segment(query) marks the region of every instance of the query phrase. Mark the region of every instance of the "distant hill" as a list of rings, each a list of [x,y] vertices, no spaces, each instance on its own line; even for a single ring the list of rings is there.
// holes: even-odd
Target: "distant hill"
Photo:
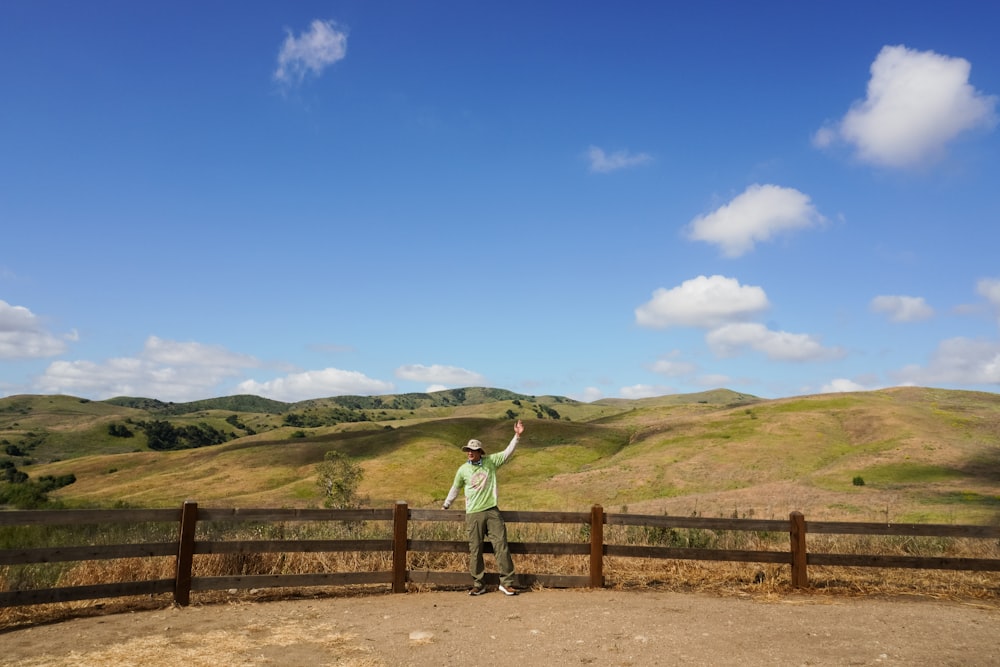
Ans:
[[[335,405],[354,410],[413,410],[421,408],[450,407],[477,405],[494,402],[516,400],[533,401],[534,397],[499,389],[473,388],[444,390],[430,393],[410,393],[394,395],[368,396],[346,395],[288,403],[251,395],[239,395],[177,403],[139,397],[116,397],[102,401],[109,404],[141,410],[156,414],[171,415],[181,415],[210,410],[223,410],[237,412],[280,414],[293,410]],[[563,403],[571,400],[559,397],[551,397],[551,402]]]
[[[158,414],[178,415],[207,410],[224,410],[236,412],[256,412],[272,414],[280,414],[288,409],[291,404],[251,395],[238,395],[181,403],[163,402],[155,399],[130,397],[117,397],[103,401],[112,405],[132,408]]]
[[[513,419],[524,419],[528,431],[513,461],[501,471],[502,508],[586,510],[593,504],[636,512],[784,518],[795,509],[814,519],[989,523],[1000,521],[1000,394],[908,387],[768,400],[727,390],[629,400],[612,398],[587,404],[557,396],[534,396],[483,388],[372,397],[342,396],[285,404],[255,397],[237,396],[189,403],[177,414],[148,398],[93,401],[64,396],[19,396],[0,399],[0,445],[11,450],[1,460],[35,478],[74,479],[50,495],[74,506],[175,506],[190,498],[208,506],[319,506],[314,469],[328,450],[341,451],[363,466],[362,494],[376,507],[404,499],[414,507],[437,507],[463,457],[459,447],[470,437],[482,439],[489,451],[499,451],[511,437]],[[154,451],[149,444],[170,444],[173,435],[180,445],[176,450]]]

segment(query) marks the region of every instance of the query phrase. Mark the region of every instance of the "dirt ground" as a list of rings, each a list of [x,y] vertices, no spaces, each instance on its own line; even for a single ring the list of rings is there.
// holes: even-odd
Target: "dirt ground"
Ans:
[[[467,664],[546,665],[1000,665],[1000,604],[907,598],[885,599],[814,597],[804,593],[765,600],[669,592],[594,590],[541,590],[510,597],[494,592],[478,597],[443,591],[200,605],[79,617],[56,623],[21,627],[0,632],[0,664],[16,667],[179,665],[191,666],[245,665],[394,667]]]

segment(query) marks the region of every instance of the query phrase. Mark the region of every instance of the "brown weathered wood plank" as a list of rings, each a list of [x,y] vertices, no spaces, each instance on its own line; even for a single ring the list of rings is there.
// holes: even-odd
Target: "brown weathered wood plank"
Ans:
[[[405,502],[399,501],[394,507],[393,530],[393,538],[391,547],[393,572],[392,585],[392,593],[406,593],[406,587],[407,535],[408,508]]]
[[[748,531],[759,532],[788,532],[788,521],[773,520],[685,517],[661,515],[605,514],[606,523],[610,525],[626,525],[650,527],[677,528],[698,528],[714,530]]]
[[[17,606],[86,600],[172,593],[174,589],[174,579],[148,580],[147,581],[112,583],[45,589],[10,591],[0,592],[0,607]]]
[[[0,511],[0,526],[29,525],[72,525],[104,523],[176,522],[180,520],[180,511],[172,509],[109,509],[107,510],[22,510]]]
[[[791,555],[791,576],[793,588],[805,588],[808,584],[807,557],[806,524],[803,514],[799,512],[791,512],[790,517],[790,527],[789,531]]]
[[[982,526],[938,524],[889,524],[865,522],[853,523],[849,522],[811,521],[807,523],[808,533],[903,536],[951,537],[964,538],[982,538],[987,539],[1000,538],[1000,526]]]
[[[1000,560],[971,558],[906,556],[886,555],[840,554],[810,553],[807,558],[810,565],[849,566],[884,568],[931,569],[981,571],[1000,571]]]
[[[390,551],[392,547],[392,540],[364,540],[261,540],[249,541],[227,540],[200,540],[195,542],[194,551],[196,555],[214,554],[289,553]]]
[[[179,530],[177,557],[175,567],[175,580],[174,599],[176,603],[182,606],[188,605],[192,575],[195,535],[198,518],[198,507],[196,502],[186,501],[182,506]]]
[[[273,509],[263,508],[240,508],[220,509],[206,508],[199,511],[199,520],[211,522],[238,522],[249,521],[262,522],[303,521],[326,522],[361,521],[391,521],[393,517],[393,510],[381,509],[311,509],[277,508]]]
[[[192,580],[192,591],[199,591],[287,587],[292,588],[322,586],[335,586],[361,584],[392,584],[393,573],[389,570],[379,572],[348,572],[297,574],[196,577]]]
[[[124,558],[177,556],[177,542],[163,543],[134,544],[124,545],[106,545],[0,550],[0,565],[11,565],[56,562],[106,560]]]
[[[691,560],[748,562],[790,563],[792,555],[788,552],[774,551],[731,550],[642,546],[616,545],[605,545],[605,552],[606,556],[638,558]]]
[[[505,521],[515,523],[541,523],[578,524],[589,524],[591,517],[589,512],[565,512],[543,511],[515,511],[503,510],[501,513]]]
[[[508,546],[511,554],[530,555],[586,555],[590,553],[591,548],[589,544],[583,543],[526,542],[509,542]],[[468,543],[464,541],[424,540],[410,540],[408,544],[408,550],[418,552],[451,553],[462,553],[468,551]],[[493,553],[492,544],[487,540],[484,546],[484,553]]]
[[[523,587],[528,587],[536,585],[552,588],[587,588],[590,583],[590,575],[555,575],[518,573],[517,577],[518,583]],[[464,587],[471,585],[471,579],[469,573],[462,573],[424,570],[411,570],[408,579],[411,583],[420,584],[427,584],[443,586]],[[499,585],[499,574],[487,572],[484,578],[484,583],[491,587]]]
[[[590,574],[589,587],[594,588],[600,588],[604,586],[603,564],[604,550],[604,537],[603,530],[605,518],[602,505],[594,505],[591,512],[590,523],[590,562],[589,566]]]

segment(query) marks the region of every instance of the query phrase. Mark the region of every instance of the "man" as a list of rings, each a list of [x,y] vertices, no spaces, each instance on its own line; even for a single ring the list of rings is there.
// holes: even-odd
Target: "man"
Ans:
[[[497,489],[496,470],[510,459],[524,431],[524,426],[519,419],[514,426],[515,433],[505,451],[486,456],[480,440],[472,439],[462,448],[467,454],[467,461],[457,470],[453,484],[443,504],[443,509],[448,509],[456,498],[460,489],[464,489],[466,500],[466,524],[470,548],[469,568],[474,582],[469,595],[480,595],[486,592],[484,583],[485,569],[483,555],[485,538],[490,537],[500,575],[500,591],[509,596],[518,595],[518,590],[514,586],[515,577],[513,564],[508,547],[505,523],[497,506]]]

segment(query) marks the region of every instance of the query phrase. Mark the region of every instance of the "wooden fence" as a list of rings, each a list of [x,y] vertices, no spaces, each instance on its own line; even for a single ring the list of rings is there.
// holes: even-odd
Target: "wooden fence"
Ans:
[[[318,509],[208,509],[188,500],[180,509],[142,510],[32,510],[0,512],[0,528],[15,526],[66,526],[151,523],[177,524],[177,539],[156,543],[0,549],[0,567],[60,562],[163,557],[175,558],[173,578],[40,589],[0,591],[0,607],[141,595],[172,594],[176,604],[188,605],[191,591],[386,584],[396,593],[406,592],[407,582],[458,587],[470,583],[467,572],[418,570],[406,569],[409,552],[466,553],[469,545],[463,540],[412,540],[410,526],[417,522],[453,522],[465,520],[463,512],[409,508],[404,501],[389,509],[328,510]],[[598,504],[586,512],[503,511],[507,523],[577,524],[582,529],[580,542],[510,542],[511,553],[558,556],[589,556],[588,575],[518,573],[522,585],[561,588],[605,586],[604,563],[606,557],[751,562],[790,565],[792,586],[808,587],[808,565],[989,571],[1000,571],[1000,559],[818,553],[808,552],[806,534],[835,534],[1000,539],[1000,527],[963,525],[808,522],[800,512],[792,512],[787,520],[731,519],[607,513]],[[391,570],[262,575],[194,576],[194,557],[209,554],[243,554],[350,551],[391,553]],[[197,539],[198,524],[244,522],[332,522],[391,522],[390,539],[322,540],[219,540]],[[659,530],[692,529],[789,534],[788,551],[748,550],[606,544],[604,527],[614,525]],[[486,576],[494,584],[496,573]]]

